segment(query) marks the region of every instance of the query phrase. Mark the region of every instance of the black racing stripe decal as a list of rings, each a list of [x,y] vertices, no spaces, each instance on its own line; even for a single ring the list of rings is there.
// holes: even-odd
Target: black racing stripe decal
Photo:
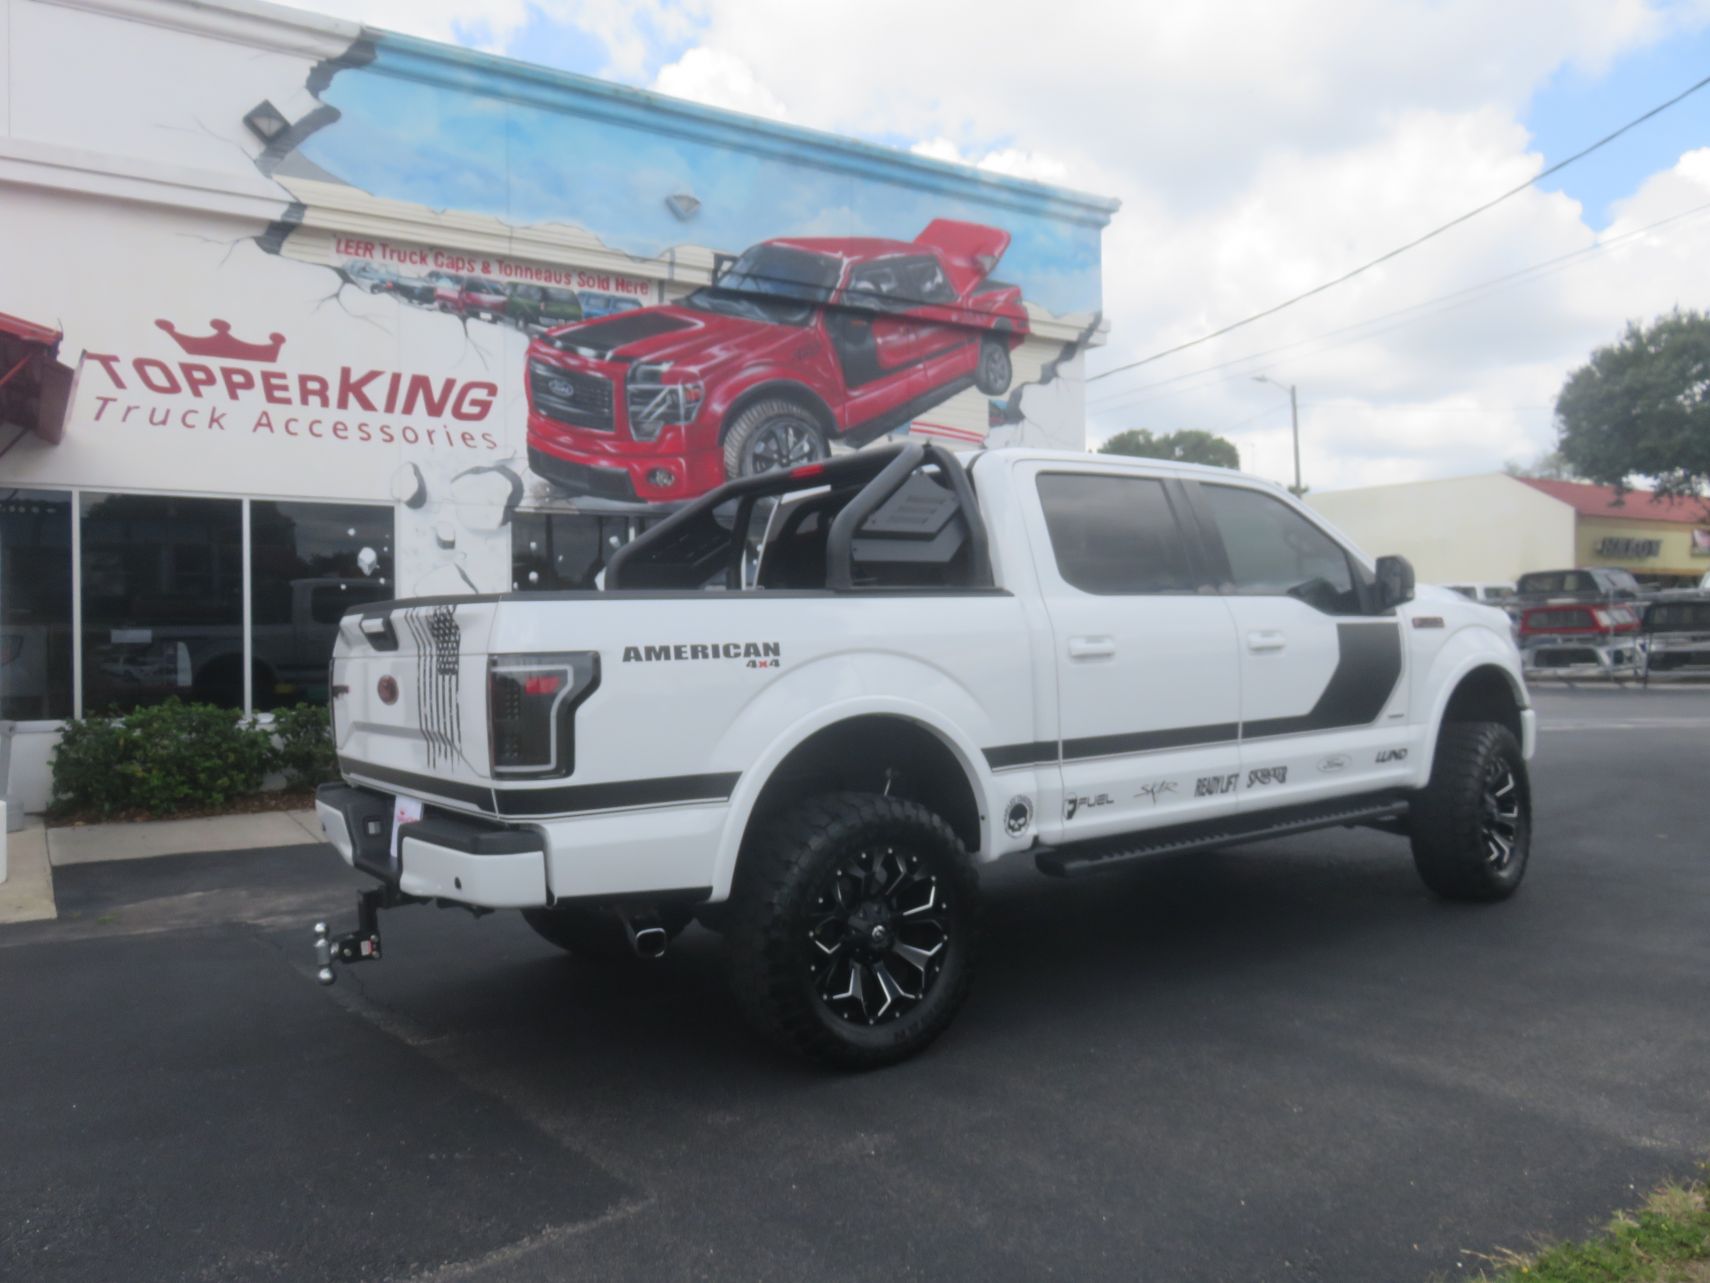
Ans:
[[[1223,723],[1071,739],[1063,741],[1063,759],[1069,760],[1142,753],[1168,749],[1232,742],[1238,738],[1239,729],[1236,723]]]
[[[1053,764],[1059,760],[1058,744],[1054,741],[1035,742],[1006,745],[984,749],[983,753],[991,770],[998,770],[1026,765]]]
[[[1242,740],[1300,734],[1371,724],[1376,720],[1391,697],[1402,673],[1402,650],[1399,626],[1386,621],[1377,623],[1339,623],[1337,629],[1339,654],[1338,665],[1314,707],[1304,715],[1262,720],[1241,725]]]
[[[632,807],[655,806],[675,803],[725,801],[729,798],[739,778],[739,772],[669,777],[598,784],[525,789],[515,788],[497,790],[498,813],[505,816],[526,817],[551,816]]]
[[[410,792],[449,799],[490,811],[493,804],[493,792],[491,788],[452,781],[376,765],[345,757],[339,757],[340,770],[346,774],[384,785],[392,785]]]

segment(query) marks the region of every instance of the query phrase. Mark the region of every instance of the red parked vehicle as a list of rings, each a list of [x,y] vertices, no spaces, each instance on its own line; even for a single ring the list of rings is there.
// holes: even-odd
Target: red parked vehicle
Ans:
[[[987,279],[1011,239],[999,228],[935,219],[913,242],[871,238],[786,238],[762,242],[742,254],[715,282],[681,300],[553,329],[530,343],[527,366],[529,459],[535,472],[570,492],[620,500],[671,501],[696,497],[731,478],[824,459],[833,440],[861,445],[893,430],[968,387],[1001,396],[1012,382],[1011,353],[1029,331],[1019,289]]]
[[[1636,608],[1629,605],[1574,603],[1568,602],[1528,607],[1521,611],[1517,630],[1524,671],[1529,674],[1571,675],[1578,673],[1612,676],[1637,673],[1643,657],[1640,644],[1641,620]]]
[[[463,316],[484,319],[497,319],[505,314],[509,300],[509,292],[506,286],[496,281],[478,277],[469,277],[463,282],[457,309]]]

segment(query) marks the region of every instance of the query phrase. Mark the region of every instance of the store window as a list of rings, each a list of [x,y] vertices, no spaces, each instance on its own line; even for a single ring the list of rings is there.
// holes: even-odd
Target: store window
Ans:
[[[0,489],[0,719],[45,721],[72,715],[72,649],[71,495],[63,491]]]
[[[250,505],[253,708],[259,712],[303,702],[326,702],[329,663],[339,620],[349,608],[395,597],[393,563],[393,512],[391,507],[253,500]]]
[[[644,529],[647,523],[635,518],[529,512],[517,512],[512,517],[512,588],[517,591],[547,591],[590,590],[597,587],[596,579],[612,552]]]
[[[83,710],[87,716],[154,703],[173,696],[241,708],[244,700],[242,617],[242,508],[241,501],[84,492],[81,496],[81,561]]]

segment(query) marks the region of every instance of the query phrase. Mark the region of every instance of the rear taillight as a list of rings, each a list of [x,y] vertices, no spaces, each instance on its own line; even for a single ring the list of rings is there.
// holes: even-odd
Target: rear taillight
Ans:
[[[489,665],[489,711],[491,767],[494,774],[515,777],[562,777],[574,770],[574,712],[599,684],[599,657],[597,651],[554,654],[492,655]]]

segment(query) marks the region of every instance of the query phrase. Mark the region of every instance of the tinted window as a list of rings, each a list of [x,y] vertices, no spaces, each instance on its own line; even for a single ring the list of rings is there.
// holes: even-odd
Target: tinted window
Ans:
[[[1318,527],[1283,502],[1262,492],[1207,484],[1201,488],[1227,553],[1235,592],[1244,595],[1291,595],[1327,613],[1352,614],[1362,610],[1350,561],[1344,550]]]
[[[253,500],[250,505],[252,622],[253,708],[264,711],[284,705],[325,701],[329,662],[339,619],[348,608],[396,596],[392,575],[393,511],[390,507]]]
[[[85,493],[81,497],[81,539],[84,711],[90,715],[157,702],[173,696],[241,708],[245,685],[242,627],[242,514],[241,501]]]
[[[517,591],[591,590],[597,587],[595,579],[612,553],[645,527],[633,519],[517,511],[512,517],[512,588]]]
[[[66,491],[0,490],[0,717],[21,720],[62,718],[72,714],[71,584],[71,499]]]
[[[1105,475],[1052,473],[1039,476],[1037,485],[1058,570],[1067,583],[1088,593],[1108,595],[1197,591],[1199,584],[1191,569],[1187,548],[1162,482],[1156,480]]]

